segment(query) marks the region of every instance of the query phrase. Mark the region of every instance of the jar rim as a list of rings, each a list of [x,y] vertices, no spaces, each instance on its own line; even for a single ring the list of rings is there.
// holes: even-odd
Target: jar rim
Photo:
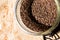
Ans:
[[[20,13],[20,9],[19,9],[21,5],[20,5],[22,0],[18,0],[16,3],[15,11],[15,15],[18,23],[22,28],[23,30],[29,34],[36,35],[45,35],[50,33],[58,26],[60,19],[59,21],[60,15],[60,9],[59,11],[60,8],[58,0],[55,0],[55,2],[57,6],[57,16],[56,21],[51,28],[50,27],[47,31],[43,32],[35,32],[31,30],[26,27],[25,26],[23,23],[19,14]],[[17,13],[18,13],[18,14],[17,15]],[[20,18],[20,19],[19,20],[19,18]]]

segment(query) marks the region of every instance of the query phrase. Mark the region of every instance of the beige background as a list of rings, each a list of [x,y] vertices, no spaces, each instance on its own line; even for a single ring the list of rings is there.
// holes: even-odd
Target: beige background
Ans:
[[[17,0],[0,0],[0,40],[43,40],[43,37],[41,36],[37,36],[29,35],[24,32],[23,31],[18,24],[15,17],[15,13],[14,9],[15,11],[16,1],[19,1]],[[60,33],[59,32],[59,34],[60,34]]]
[[[41,37],[43,36],[39,37],[41,36],[35,36],[29,35],[22,31],[21,28],[18,27],[20,27],[17,22],[14,14],[15,14],[14,10],[15,10],[16,1],[19,1],[17,0],[0,0],[0,40],[43,40]]]

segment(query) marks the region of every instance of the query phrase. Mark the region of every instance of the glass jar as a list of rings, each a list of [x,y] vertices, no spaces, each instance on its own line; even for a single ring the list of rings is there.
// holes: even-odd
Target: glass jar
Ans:
[[[27,27],[25,26],[21,19],[20,13],[21,1],[23,0],[18,0],[16,4],[15,10],[15,14],[17,21],[18,22],[20,26],[24,31],[25,32],[32,35],[45,35],[50,33],[58,26],[60,19],[60,1],[59,0],[55,0],[55,1],[57,8],[57,17],[55,22],[52,27],[47,30],[48,31],[42,32],[35,32],[31,30]]]

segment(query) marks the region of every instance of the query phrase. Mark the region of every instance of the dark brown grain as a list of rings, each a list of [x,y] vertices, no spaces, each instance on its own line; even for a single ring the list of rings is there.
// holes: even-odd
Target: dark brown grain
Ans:
[[[49,29],[52,25],[54,22],[56,18],[56,14],[57,16],[56,11],[56,6],[54,0],[22,0],[21,6],[20,9],[21,18],[23,22],[26,26],[27,27],[32,30],[35,31],[39,32],[40,31],[45,31]]]
[[[44,24],[48,26],[52,26],[52,25],[54,22],[56,18],[57,14],[56,15],[57,12],[56,5],[54,0],[34,0],[33,4],[32,5],[32,14],[38,22]]]

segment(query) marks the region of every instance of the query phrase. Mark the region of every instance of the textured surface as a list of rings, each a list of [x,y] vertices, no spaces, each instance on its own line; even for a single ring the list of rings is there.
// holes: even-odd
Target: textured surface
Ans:
[[[29,35],[23,32],[21,28],[19,28],[19,26],[14,15],[15,11],[14,13],[14,8],[17,0],[0,0],[0,40],[43,40],[42,37],[43,36],[35,36]],[[60,34],[60,33],[59,32],[59,34]]]
[[[23,23],[30,29],[37,32],[42,31],[44,32],[45,31],[49,29],[50,27],[38,22],[33,15],[38,14],[38,15],[40,14],[36,13],[35,14],[30,11],[32,11],[31,7],[33,3],[32,4],[33,0],[28,1],[30,0],[22,0],[21,7],[20,8],[20,12]],[[39,16],[38,18],[40,18]],[[18,7],[18,9],[19,9],[19,8]]]
[[[35,36],[29,35],[23,32],[21,28],[19,28],[19,26],[14,15],[15,11],[14,13],[15,5],[17,0],[0,0],[0,40],[43,40],[41,37],[43,36],[39,37],[41,36]]]
[[[56,19],[57,15],[57,9],[56,4],[54,0],[34,0],[32,6],[32,13],[35,18],[38,22],[48,26],[52,26]]]

